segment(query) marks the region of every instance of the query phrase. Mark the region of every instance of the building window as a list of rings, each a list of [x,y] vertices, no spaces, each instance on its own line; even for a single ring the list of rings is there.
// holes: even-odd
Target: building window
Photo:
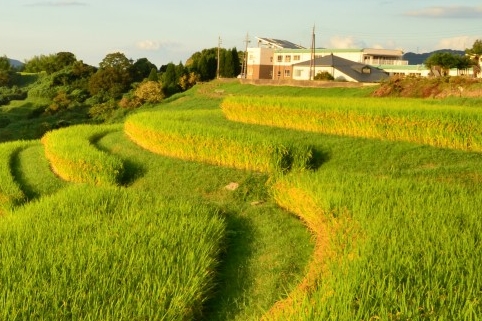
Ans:
[[[283,56],[282,55],[278,55],[277,58],[277,62],[282,62]]]
[[[273,57],[270,57],[270,62],[273,63]]]
[[[368,67],[366,66],[362,68],[362,73],[365,74],[369,74],[371,73],[371,69]]]
[[[250,60],[254,60],[254,55],[252,54],[250,54],[249,57]]]
[[[294,61],[299,61],[300,59],[300,55],[294,55],[293,58]]]
[[[291,62],[291,55],[286,55],[285,58],[285,62]]]
[[[288,78],[291,77],[291,73],[290,70],[284,70],[284,77]]]
[[[294,74],[295,74],[296,77],[301,77],[302,75],[302,70],[295,70]]]

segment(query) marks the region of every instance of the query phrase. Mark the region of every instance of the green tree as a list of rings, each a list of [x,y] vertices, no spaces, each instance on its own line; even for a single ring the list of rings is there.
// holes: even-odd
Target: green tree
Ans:
[[[157,66],[149,61],[147,58],[139,58],[133,65],[133,77],[135,82],[139,82],[150,76],[152,70],[155,69],[157,72]]]
[[[241,72],[241,62],[238,50],[237,50],[235,46],[231,51],[232,51],[232,60],[234,71],[233,77],[237,77]]]
[[[466,70],[470,68],[470,67],[474,65],[474,61],[468,56],[456,56],[456,62],[455,66],[457,69],[458,70]]]
[[[75,55],[69,52],[60,52],[55,54],[35,56],[29,60],[25,61],[24,70],[27,72],[37,73],[41,72],[45,72],[49,74],[59,71],[66,67],[73,65],[77,61]]]
[[[2,56],[4,57],[0,57],[0,87],[5,86],[10,86],[12,83],[15,74],[9,60],[6,56]]]
[[[54,55],[38,55],[40,56],[35,56],[30,59],[25,61],[24,68],[26,72],[34,73],[45,72],[49,73],[53,72],[54,67],[53,69],[55,59]]]
[[[194,53],[186,62],[186,66],[190,72],[198,74],[201,81],[208,81],[213,79],[216,77],[217,65],[217,48],[213,48],[209,49],[205,49],[200,52]]]
[[[8,71],[12,70],[12,67],[9,60],[6,56],[2,56],[4,57],[0,57],[0,71]]]
[[[161,80],[162,78],[162,87],[164,92],[166,96],[170,96],[180,91],[179,84],[178,86],[179,79],[176,70],[176,66],[174,63],[170,63],[168,64],[167,65],[166,70],[162,75]]]
[[[106,56],[99,65],[100,68],[97,71],[89,80],[89,90],[92,95],[105,95],[104,99],[119,98],[128,90],[133,80],[132,73],[132,61],[126,58],[124,54],[117,52],[106,55]]]
[[[221,60],[222,64],[221,75],[224,77],[229,78],[233,78],[237,76],[240,72],[240,66],[238,53],[236,49],[237,48],[234,48],[230,50],[225,50],[223,56],[223,60]]]
[[[478,39],[474,42],[472,48],[468,49],[465,50],[466,54],[470,57],[473,63],[473,66],[474,76],[477,76],[481,71],[481,63],[480,65],[482,54],[482,40]]]
[[[66,67],[73,65],[77,60],[74,54],[70,52],[60,52],[55,55],[54,61],[55,67],[55,71],[59,71],[65,68]]]
[[[155,82],[159,81],[158,72],[157,73],[157,68],[152,68],[149,74],[148,79],[150,81],[157,81]]]
[[[458,60],[457,55],[447,52],[436,52],[426,59],[424,63],[427,67],[432,70],[436,70],[440,71],[441,75],[448,75],[450,69],[457,67]]]

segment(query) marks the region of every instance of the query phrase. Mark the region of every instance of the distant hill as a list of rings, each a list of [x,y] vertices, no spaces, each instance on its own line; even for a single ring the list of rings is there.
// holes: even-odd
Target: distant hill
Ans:
[[[420,54],[415,53],[411,52],[405,53],[403,56],[403,60],[408,60],[410,66],[411,65],[416,65],[423,64],[426,59],[430,56],[435,53],[442,52],[448,52],[454,54],[464,55],[466,51],[447,49],[440,49],[442,50],[437,50],[432,52]]]
[[[14,59],[12,59],[8,58],[8,61],[9,59],[11,65],[16,68],[19,67],[23,66],[24,64],[24,63],[18,60]]]

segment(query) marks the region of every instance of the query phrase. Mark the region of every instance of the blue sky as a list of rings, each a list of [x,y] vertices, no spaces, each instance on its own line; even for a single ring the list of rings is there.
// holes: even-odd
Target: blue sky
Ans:
[[[296,1],[275,0],[190,0],[174,0],[170,1],[154,0],[0,0],[1,15],[0,22],[0,54],[23,61],[37,55],[68,51],[74,53],[78,59],[95,66],[109,53],[120,51],[133,60],[145,57],[158,66],[171,62],[184,62],[193,53],[202,49],[216,47],[220,36],[223,48],[244,50],[247,33],[252,46],[256,45],[255,36],[288,40],[306,47],[310,46],[312,29],[315,25],[316,46],[330,48],[375,48],[396,49],[421,53],[444,48],[461,50],[471,46],[476,39],[482,39],[482,4],[480,0],[447,0],[443,1],[419,0],[354,0],[321,1],[317,0]]]

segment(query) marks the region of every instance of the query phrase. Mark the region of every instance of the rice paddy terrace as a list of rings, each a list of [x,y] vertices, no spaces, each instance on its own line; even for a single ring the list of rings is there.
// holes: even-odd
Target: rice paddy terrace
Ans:
[[[482,318],[482,128],[482,110],[477,101],[471,106],[465,101],[367,98],[360,89],[328,89],[255,87],[233,83],[215,82],[200,85],[161,104],[129,116],[122,125],[78,125],[48,132],[41,140],[0,143],[0,320],[478,320]]]

